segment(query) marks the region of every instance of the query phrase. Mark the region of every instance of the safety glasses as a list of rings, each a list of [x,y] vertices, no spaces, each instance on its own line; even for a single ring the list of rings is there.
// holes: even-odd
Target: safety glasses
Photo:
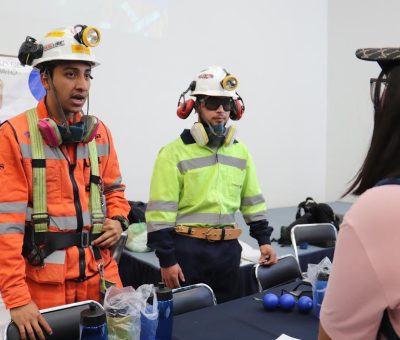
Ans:
[[[370,94],[372,102],[376,105],[380,104],[385,94],[386,89],[388,84],[388,81],[385,75],[381,78],[371,78],[370,81]]]
[[[231,111],[232,109],[232,99],[228,97],[218,97],[211,96],[201,99],[204,103],[206,108],[211,111],[216,110],[222,105],[224,111]]]

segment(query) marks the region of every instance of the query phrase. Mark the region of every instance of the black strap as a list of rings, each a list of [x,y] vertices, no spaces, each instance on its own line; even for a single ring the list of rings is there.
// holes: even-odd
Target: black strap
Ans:
[[[46,168],[46,159],[32,159],[32,167],[35,168]]]
[[[25,230],[24,246],[29,248],[29,245],[36,245],[40,247],[42,254],[45,258],[55,251],[67,248],[72,246],[76,246],[82,248],[90,246],[91,242],[98,238],[102,234],[92,234],[86,231],[80,232],[65,233],[61,232],[36,232],[32,233],[29,229],[33,227],[28,226],[26,232]],[[34,240],[31,240],[33,236]],[[95,253],[95,256],[99,253]]]

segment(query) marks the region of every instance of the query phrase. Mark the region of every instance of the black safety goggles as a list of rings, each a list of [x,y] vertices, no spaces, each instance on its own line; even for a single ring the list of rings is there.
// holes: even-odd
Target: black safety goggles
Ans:
[[[216,110],[222,105],[224,111],[231,111],[232,109],[232,99],[228,97],[219,97],[209,96],[201,99],[204,103],[206,108],[211,111]]]

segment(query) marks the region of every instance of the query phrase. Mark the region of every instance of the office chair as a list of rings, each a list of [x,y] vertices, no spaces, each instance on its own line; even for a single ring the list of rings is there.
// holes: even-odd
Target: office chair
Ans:
[[[118,264],[121,257],[123,251],[125,247],[128,237],[128,231],[126,230],[122,232],[121,237],[118,241],[113,247],[111,251],[113,257],[117,263]]]
[[[291,230],[290,236],[296,259],[300,266],[297,245],[303,242],[312,243],[335,242],[337,238],[337,232],[336,228],[333,224],[329,223],[318,223],[314,224],[299,224],[294,226]]]
[[[216,305],[216,299],[213,290],[207,285],[203,283],[200,283],[191,285],[174,289],[172,290],[173,296],[173,314],[177,315],[203,308]]]
[[[267,289],[275,286],[281,284],[294,280],[298,278],[302,278],[302,274],[298,263],[295,258],[292,254],[288,254],[283,256],[279,258],[277,263],[271,266],[264,266],[257,263],[254,267],[254,273],[258,284],[258,288],[260,293]]]
[[[46,339],[55,340],[78,340],[80,336],[80,330],[79,326],[80,322],[80,312],[88,308],[91,302],[95,303],[98,307],[103,309],[100,303],[90,300],[89,300],[63,305],[51,308],[40,310],[40,312],[49,324],[53,332],[51,336],[44,332]],[[13,321],[10,321],[8,325],[6,326],[4,334],[4,340],[20,340],[19,330]]]

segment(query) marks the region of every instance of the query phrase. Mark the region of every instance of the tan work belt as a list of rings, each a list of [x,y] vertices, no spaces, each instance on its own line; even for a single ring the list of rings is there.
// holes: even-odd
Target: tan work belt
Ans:
[[[241,234],[241,229],[235,228],[234,226],[220,227],[203,227],[187,226],[179,225],[175,227],[175,231],[179,234],[182,235],[196,238],[205,239],[209,241],[215,241],[230,240],[237,239]]]

